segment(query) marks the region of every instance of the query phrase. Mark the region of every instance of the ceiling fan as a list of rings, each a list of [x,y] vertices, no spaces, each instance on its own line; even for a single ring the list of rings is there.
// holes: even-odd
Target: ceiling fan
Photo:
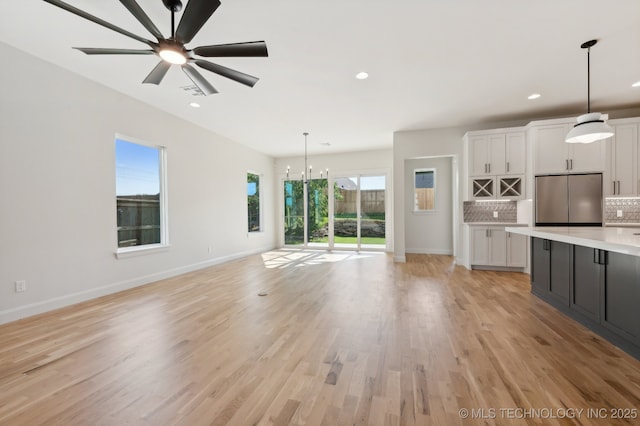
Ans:
[[[146,39],[114,25],[64,2],[59,0],[43,0],[49,3],[114,31],[148,45],[150,49],[141,50],[135,49],[91,48],[73,47],[89,55],[150,55],[155,54],[162,59],[142,82],[159,85],[172,64],[180,65],[184,72],[205,96],[218,92],[191,64],[251,87],[256,84],[259,78],[196,57],[196,55],[206,57],[268,57],[266,43],[262,41],[204,46],[188,49],[184,45],[189,43],[221,4],[219,0],[189,0],[176,30],[175,25],[175,13],[182,9],[182,2],[178,0],[162,0],[165,7],[171,11],[171,37],[166,39],[135,0],[119,0],[129,11],[157,40],[157,42]]]

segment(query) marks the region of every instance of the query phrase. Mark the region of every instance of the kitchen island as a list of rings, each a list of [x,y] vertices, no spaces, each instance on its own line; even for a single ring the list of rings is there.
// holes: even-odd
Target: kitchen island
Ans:
[[[530,244],[532,293],[639,359],[640,354],[640,229],[634,228],[600,227],[537,227],[533,228],[513,227],[505,231],[530,236]]]

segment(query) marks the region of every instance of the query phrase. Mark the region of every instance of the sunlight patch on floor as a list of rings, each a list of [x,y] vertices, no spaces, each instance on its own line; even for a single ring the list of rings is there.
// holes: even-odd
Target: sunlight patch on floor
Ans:
[[[280,268],[301,267],[352,260],[367,258],[375,256],[384,256],[386,253],[378,252],[354,252],[317,250],[305,249],[280,249],[263,253],[262,257],[265,267],[270,269],[275,268]]]

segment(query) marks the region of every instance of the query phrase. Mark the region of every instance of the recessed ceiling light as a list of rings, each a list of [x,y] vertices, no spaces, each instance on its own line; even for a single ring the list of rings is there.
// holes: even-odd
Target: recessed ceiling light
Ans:
[[[195,102],[193,102],[189,104],[191,107],[195,108],[199,108],[200,106],[201,105]]]
[[[530,100],[532,100],[540,98],[542,96],[538,93],[535,93],[528,96],[529,101]]]
[[[356,74],[356,78],[362,80],[368,78],[368,73],[364,72],[358,72],[360,73]]]
[[[640,81],[634,83],[633,82],[632,87],[640,87]]]

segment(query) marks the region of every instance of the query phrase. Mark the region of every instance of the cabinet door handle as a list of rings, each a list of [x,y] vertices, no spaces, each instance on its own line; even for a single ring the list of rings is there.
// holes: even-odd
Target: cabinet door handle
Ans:
[[[616,181],[613,181],[613,195],[616,195]]]
[[[607,265],[607,256],[608,252],[604,250],[599,250],[599,252],[600,252],[598,256],[599,258],[599,264],[603,265]]]
[[[617,194],[620,195],[621,193],[621,188],[620,190],[621,186],[619,179],[617,182]]]
[[[567,158],[565,161],[565,169],[568,170],[569,170],[569,161]]]
[[[488,167],[488,171],[490,174],[491,170],[491,165],[489,162]]]
[[[569,167],[570,165],[569,169],[572,170],[573,168],[572,159],[570,159],[569,162]]]
[[[510,164],[508,161],[506,164],[506,171],[509,172],[510,170]]]
[[[599,256],[599,250],[594,248],[593,251],[594,255],[593,260],[594,263],[598,264],[600,263]]]

